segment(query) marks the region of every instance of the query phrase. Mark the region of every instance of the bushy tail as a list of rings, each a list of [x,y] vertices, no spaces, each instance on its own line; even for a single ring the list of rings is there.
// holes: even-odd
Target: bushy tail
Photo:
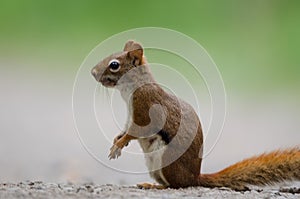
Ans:
[[[226,168],[223,170],[216,173],[210,174],[201,174],[199,182],[200,186],[211,187],[228,187],[233,189],[242,191],[248,189],[247,185],[271,185],[279,182],[291,180],[300,180],[300,147],[289,149],[283,150],[279,150],[269,153],[267,153],[244,160]]]

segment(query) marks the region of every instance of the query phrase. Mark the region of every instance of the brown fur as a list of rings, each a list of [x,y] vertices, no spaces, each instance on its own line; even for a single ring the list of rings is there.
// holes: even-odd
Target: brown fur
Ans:
[[[123,52],[117,53],[108,57],[103,60],[93,68],[92,73],[99,82],[108,87],[117,87],[120,91],[123,98],[128,102],[131,123],[129,123],[125,133],[123,132],[115,138],[109,157],[116,158],[121,155],[121,150],[133,139],[147,140],[149,146],[158,141],[156,136],[161,129],[171,141],[162,155],[161,160],[163,167],[156,172],[150,171],[151,175],[162,185],[154,185],[147,183],[137,185],[142,188],[162,188],[169,187],[176,188],[192,186],[219,187],[228,187],[237,190],[248,190],[247,185],[262,185],[271,184],[286,180],[300,180],[300,147],[291,149],[277,151],[244,160],[214,174],[200,174],[202,157],[203,138],[201,124],[197,115],[191,106],[177,97],[167,93],[155,82],[151,74],[146,60],[143,54],[143,49],[141,45],[133,41],[128,41],[125,45]],[[121,69],[117,72],[111,72],[107,64],[113,59],[117,59],[120,63]],[[151,116],[151,108],[158,104],[163,110],[153,109],[153,115]],[[159,125],[165,118],[165,122],[160,129]],[[127,74],[126,80],[121,79]],[[184,122],[183,129],[181,123]]]

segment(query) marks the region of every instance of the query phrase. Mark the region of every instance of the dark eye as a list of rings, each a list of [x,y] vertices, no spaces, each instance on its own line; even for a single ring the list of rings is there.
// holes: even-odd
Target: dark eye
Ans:
[[[118,60],[116,59],[114,59],[110,61],[109,64],[109,68],[111,72],[116,72],[120,70],[120,64]]]

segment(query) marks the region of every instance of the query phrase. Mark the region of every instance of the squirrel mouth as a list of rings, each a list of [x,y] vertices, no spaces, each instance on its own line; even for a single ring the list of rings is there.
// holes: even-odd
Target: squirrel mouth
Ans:
[[[101,84],[106,87],[112,87],[116,86],[117,83],[116,82],[111,80],[112,79],[105,79],[101,81]]]

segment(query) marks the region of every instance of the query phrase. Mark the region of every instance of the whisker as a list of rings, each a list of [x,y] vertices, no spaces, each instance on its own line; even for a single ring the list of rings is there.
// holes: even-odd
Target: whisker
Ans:
[[[106,95],[109,106],[111,102],[110,99],[111,101],[111,96],[108,89],[104,89],[106,90]]]
[[[107,103],[105,101],[105,88],[103,86],[99,85],[97,85],[96,92],[96,93],[98,97],[96,98],[100,99],[100,102],[99,103],[103,104]]]
[[[106,95],[107,89],[106,88],[101,86],[101,91],[102,91],[101,95],[101,99],[102,103],[106,105],[106,101],[107,97],[106,98],[107,93]]]

